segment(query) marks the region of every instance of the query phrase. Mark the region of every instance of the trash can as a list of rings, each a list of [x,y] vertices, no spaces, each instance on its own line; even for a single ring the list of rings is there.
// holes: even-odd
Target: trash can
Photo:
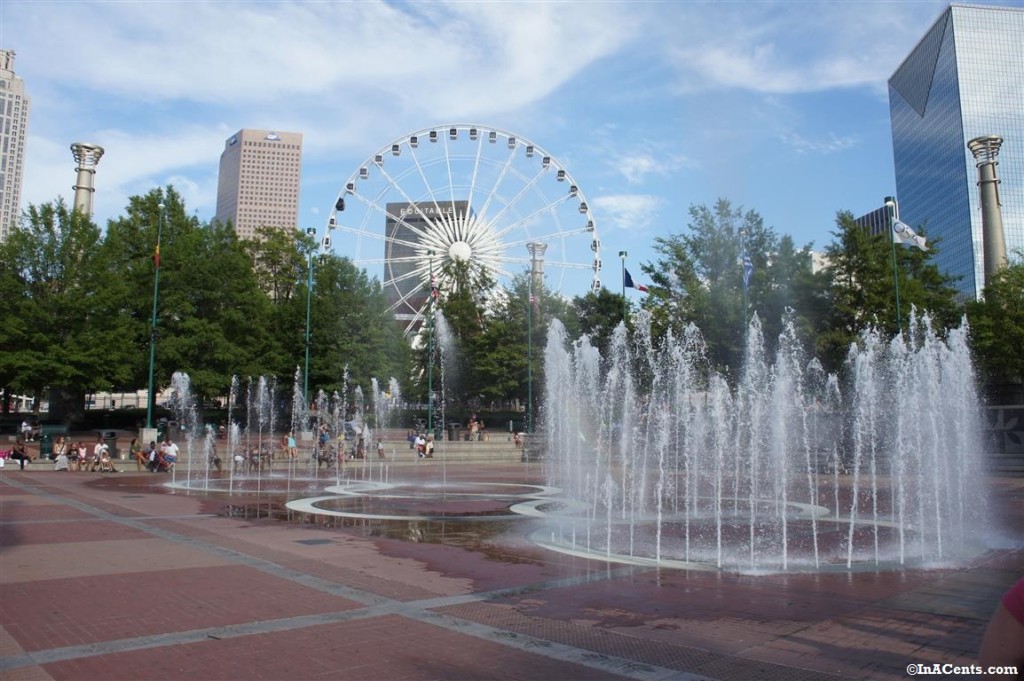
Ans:
[[[457,441],[459,437],[458,431],[461,429],[461,425],[453,422],[448,424],[447,428],[448,434],[448,440],[452,442]]]
[[[120,457],[118,455],[117,440],[116,436],[113,437],[109,436],[105,436],[103,439],[105,445],[107,446],[109,455],[112,460]]]
[[[48,434],[41,434],[39,442],[40,442],[40,446],[39,455],[40,459],[53,459],[53,444],[54,440],[52,435]]]

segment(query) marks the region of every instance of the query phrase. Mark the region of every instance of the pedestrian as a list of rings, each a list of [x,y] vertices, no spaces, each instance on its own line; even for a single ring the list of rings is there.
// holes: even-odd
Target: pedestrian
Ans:
[[[385,452],[385,447],[383,441],[380,439],[378,439],[377,446],[377,453],[379,459],[386,459]]]
[[[97,442],[93,449],[92,470],[95,471],[98,469],[102,471],[104,470],[103,459],[105,458],[109,465],[109,459],[108,446],[105,442],[102,435],[97,437]]]
[[[210,451],[208,459],[208,466],[212,468],[217,472],[221,472],[222,468],[222,461],[217,452],[216,445],[212,445]]]
[[[168,470],[173,470],[173,469],[178,457],[179,449],[177,445],[172,441],[169,434],[161,445],[160,452]]]
[[[68,456],[63,450],[55,457],[54,470],[57,471],[63,471],[67,472],[70,468],[70,464]]]
[[[156,443],[155,441],[150,441],[149,448],[147,455],[148,469],[149,467],[150,472],[157,472],[158,453]]]
[[[67,459],[67,450],[68,446],[63,435],[57,437],[57,439],[53,447],[53,456],[55,460],[63,453]]]
[[[141,471],[145,468],[148,468],[148,460],[145,454],[143,453],[141,445],[138,440],[138,437],[133,437],[130,443],[129,449],[130,457],[136,461],[137,465],[137,470]]]
[[[11,459],[19,462],[19,470],[24,470],[26,464],[32,462],[32,457],[28,452],[24,441],[19,438],[16,442],[12,452],[9,457]]]

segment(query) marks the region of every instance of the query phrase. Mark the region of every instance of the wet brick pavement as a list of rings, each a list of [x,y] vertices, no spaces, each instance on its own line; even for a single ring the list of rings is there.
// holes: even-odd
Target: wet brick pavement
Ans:
[[[107,680],[464,679],[905,679],[910,662],[972,664],[985,625],[1001,593],[1024,572],[1024,479],[993,479],[991,492],[1008,533],[1006,548],[992,551],[970,565],[936,570],[752,576],[613,565],[544,551],[528,543],[519,521],[434,523],[427,529],[412,521],[312,522],[248,495],[244,500],[164,489],[165,478],[132,471],[118,474],[54,473],[37,464],[26,471],[0,471],[0,680]],[[471,480],[537,483],[537,467],[465,465],[451,476]]]

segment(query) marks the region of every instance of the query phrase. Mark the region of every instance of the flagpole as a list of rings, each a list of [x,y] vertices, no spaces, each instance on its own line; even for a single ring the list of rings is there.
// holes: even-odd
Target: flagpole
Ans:
[[[743,323],[742,327],[745,338],[748,321],[748,287],[747,262],[749,258],[745,245],[746,229],[742,229],[738,232],[741,238],[741,251],[743,282]]]
[[[901,332],[902,323],[897,262],[896,251],[896,240],[894,237],[895,222],[897,218],[896,211],[897,206],[894,197],[885,197],[884,203],[887,209],[889,220],[889,237],[891,244],[891,255],[895,294],[896,312],[896,320],[897,330]]]
[[[533,274],[532,270],[529,276],[528,291],[528,303],[527,307],[528,313],[528,385],[527,412],[526,433],[532,433],[532,427],[533,423],[532,414],[532,391],[533,379],[532,366],[533,362],[532,323],[533,297]]]
[[[305,406],[309,406],[309,374],[310,352],[311,300],[311,294],[313,282],[313,251],[311,250],[308,257],[307,286],[305,341],[304,389],[303,397]],[[315,239],[316,233],[316,228],[307,228],[306,233],[310,237]]]
[[[161,201],[158,205],[159,212],[157,241],[154,256],[155,273],[154,278],[153,303],[152,309],[149,365],[147,411],[146,430],[152,430],[153,426],[154,383],[155,349],[157,334],[157,320],[158,296],[160,276],[159,253],[161,241],[165,204]]]
[[[625,260],[628,254],[624,249],[623,251],[619,251],[619,255],[621,263],[621,278],[622,288],[621,288],[623,304],[622,318],[625,322],[627,314],[627,300],[625,294]]]

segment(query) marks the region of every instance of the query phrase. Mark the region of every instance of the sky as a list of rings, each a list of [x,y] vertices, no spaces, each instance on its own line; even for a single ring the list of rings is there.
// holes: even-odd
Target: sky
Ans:
[[[375,151],[415,130],[464,122],[512,131],[548,150],[570,172],[591,205],[605,256],[627,249],[635,280],[641,263],[655,259],[654,237],[686,232],[689,207],[726,198],[736,207],[757,211],[777,233],[820,248],[831,241],[837,211],[866,214],[895,192],[887,80],[948,4],[940,1],[756,2],[101,2],[0,1],[0,48],[16,50],[15,73],[24,80],[31,103],[22,207],[73,196],[75,174],[69,144],[85,140],[106,148],[96,175],[95,220],[101,226],[123,214],[128,198],[171,183],[201,220],[213,219],[219,159],[227,139],[243,127],[304,133],[299,224],[320,228],[346,180]]]

